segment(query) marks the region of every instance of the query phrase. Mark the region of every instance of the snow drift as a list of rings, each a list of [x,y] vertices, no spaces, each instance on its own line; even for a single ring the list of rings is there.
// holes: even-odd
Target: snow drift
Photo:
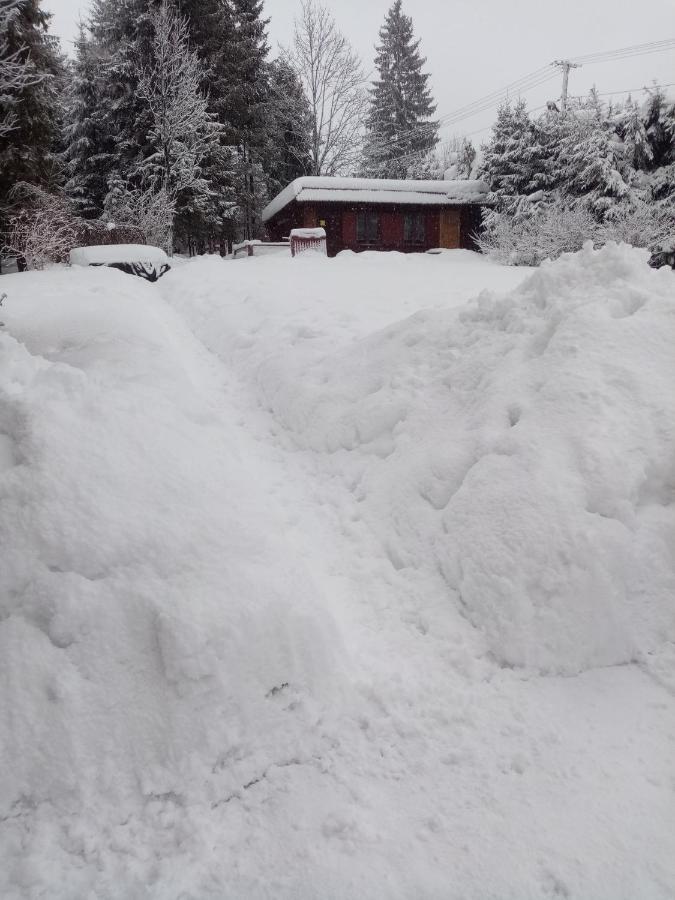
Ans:
[[[671,271],[650,271],[644,252],[613,244],[597,252],[591,248],[544,266],[508,296],[485,292],[462,310],[426,311],[336,350],[306,340],[309,347],[275,348],[258,334],[271,324],[260,320],[249,364],[265,400],[299,446],[324,456],[329,471],[341,475],[396,570],[439,569],[446,583],[448,600],[486,637],[492,655],[502,664],[565,673],[648,658],[666,641],[675,639],[675,390],[675,280]]]
[[[108,269],[74,269],[3,277],[5,328],[0,335],[0,893],[7,900],[94,898],[341,900],[458,900],[570,898],[670,900],[675,884],[671,793],[675,710],[672,645],[673,541],[673,274],[649,270],[641,254],[611,246],[564,259],[529,276],[462,251],[416,257],[379,254],[323,259],[252,258],[246,266],[211,258],[188,262],[155,287]],[[572,678],[550,675],[634,659],[645,664],[597,669]]]
[[[88,837],[103,827],[121,828],[131,814],[155,802],[157,816],[168,798],[217,804],[260,775],[269,764],[297,752],[283,732],[289,715],[303,718],[331,668],[339,636],[328,612],[321,613],[321,594],[286,546],[273,512],[247,469],[218,399],[223,387],[203,353],[145,283],[110,270],[89,269],[9,276],[2,284],[9,294],[4,317],[12,334],[0,333],[0,679],[0,817],[4,823],[0,894],[12,897],[11,887],[58,897],[52,869],[73,854],[97,853]],[[63,896],[86,896],[91,872],[83,871],[64,887]],[[44,853],[39,848],[52,832],[54,818],[65,817],[67,835]],[[28,855],[21,861],[8,850],[23,845]],[[286,704],[275,699],[284,688]]]
[[[298,382],[322,385],[298,399],[295,389],[274,393],[286,421],[314,447],[330,453],[341,447],[385,457],[368,468],[360,489],[376,510],[375,518],[394,532],[383,536],[399,547],[400,565],[412,566],[431,553],[468,618],[486,634],[494,656],[503,663],[567,672],[642,658],[675,635],[675,297],[673,273],[649,271],[644,253],[613,245],[595,253],[589,246],[581,254],[544,267],[507,297],[484,294],[461,313],[423,313],[368,340],[364,345],[317,365]]]

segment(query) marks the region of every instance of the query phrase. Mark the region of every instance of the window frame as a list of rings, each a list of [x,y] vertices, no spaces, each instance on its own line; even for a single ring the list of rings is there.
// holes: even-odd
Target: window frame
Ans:
[[[416,245],[421,245],[425,243],[426,239],[426,214],[422,211],[411,212],[409,211],[404,213],[403,228],[403,236],[405,244]]]
[[[381,237],[381,216],[379,212],[365,209],[357,210],[356,233],[358,244],[373,244],[379,242]]]

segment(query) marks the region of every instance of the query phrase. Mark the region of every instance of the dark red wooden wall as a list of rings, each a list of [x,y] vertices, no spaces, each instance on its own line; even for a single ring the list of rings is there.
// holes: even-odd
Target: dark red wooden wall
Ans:
[[[327,233],[328,255],[333,256],[345,249],[360,251],[369,249],[405,252],[420,252],[440,246],[440,212],[444,207],[420,207],[408,206],[339,204],[300,204],[294,201],[266,225],[270,239],[277,241],[287,236],[292,228],[307,227],[316,227],[324,222]],[[380,238],[376,244],[360,244],[357,239],[357,213],[361,210],[376,211],[380,216]],[[460,246],[474,249],[471,235],[480,225],[480,211],[478,207],[463,207],[460,213]],[[425,240],[423,245],[408,245],[404,240],[404,217],[406,213],[422,213],[425,218]]]

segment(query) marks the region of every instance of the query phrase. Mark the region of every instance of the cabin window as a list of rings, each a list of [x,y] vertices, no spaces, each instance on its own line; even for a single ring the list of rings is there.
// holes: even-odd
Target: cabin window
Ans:
[[[362,243],[374,243],[378,241],[380,232],[380,218],[378,214],[372,212],[362,211],[357,213],[357,240]]]
[[[406,213],[404,217],[404,242],[414,244],[421,244],[425,242],[425,217],[423,213]]]

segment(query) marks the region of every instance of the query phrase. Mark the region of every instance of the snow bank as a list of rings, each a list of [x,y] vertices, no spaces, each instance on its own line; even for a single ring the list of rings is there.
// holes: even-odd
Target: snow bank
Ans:
[[[254,259],[245,267],[213,257],[188,261],[154,287],[107,269],[72,269],[3,277],[5,329],[0,335],[0,894],[4,900],[103,898],[294,900],[546,898],[671,900],[675,890],[673,807],[675,709],[672,642],[673,498],[673,274],[648,270],[640,253],[608,247],[560,261],[535,273],[503,268],[462,250],[439,255],[347,254],[332,260]],[[627,657],[643,663],[557,677],[512,665],[536,665],[549,674]]]
[[[75,248],[70,251],[70,265],[84,266],[97,265],[108,265],[114,263],[126,263],[131,262],[149,264],[167,264],[169,260],[164,250],[151,246],[131,244],[116,244]]]
[[[222,407],[222,381],[209,358],[147,284],[107,269],[83,269],[3,277],[5,329],[0,333],[0,679],[0,895],[89,897],[94,855],[104,869],[111,852],[137,852],[138,828],[156,829],[168,806],[223,803],[276,762],[295,757],[292,724],[310,715],[315,691],[332,692],[326,682],[340,639],[315,584],[288,546],[258,470],[250,471]],[[111,872],[113,887],[95,896],[139,896],[147,890],[149,874],[125,873],[122,889]],[[70,875],[65,883],[56,874],[63,865]]]
[[[648,270],[644,253],[614,246],[597,253],[590,249],[543,268],[509,296],[482,295],[459,316],[422,314],[377,336],[342,360],[331,359],[312,372],[312,382],[326,385],[298,402],[289,392],[277,398],[289,421],[313,447],[368,451],[387,457],[369,473],[365,485],[381,521],[399,520],[393,539],[403,565],[413,565],[431,549],[454,597],[471,621],[487,635],[494,656],[503,663],[566,673],[644,658],[664,641],[675,639],[675,469],[675,285],[671,272],[661,276]],[[336,410],[337,390],[350,404]],[[437,512],[429,521],[426,506]]]
[[[446,583],[447,598],[486,638],[492,654],[501,664],[564,673],[647,658],[665,641],[674,639],[673,595],[675,590],[675,392],[675,283],[672,272],[649,270],[644,252],[611,245],[599,252],[590,249],[543,267],[507,296],[484,293],[462,311],[426,311],[357,342],[333,350],[323,345],[274,355],[268,343],[254,366],[266,404],[301,447],[326,456],[329,470],[354,488],[360,507],[397,570],[439,569]]]

